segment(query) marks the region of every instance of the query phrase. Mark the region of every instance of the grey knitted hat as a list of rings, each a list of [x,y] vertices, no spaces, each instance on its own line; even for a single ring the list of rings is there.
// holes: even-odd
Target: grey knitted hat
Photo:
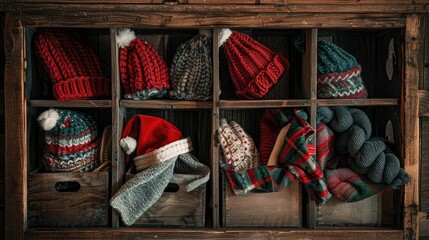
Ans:
[[[191,191],[208,181],[210,172],[209,168],[203,164],[198,162],[194,156],[190,153],[184,153],[182,154],[173,156],[168,159],[164,159],[155,165],[139,172],[131,179],[125,183],[111,199],[110,205],[120,213],[123,222],[128,226],[132,225],[147,210],[160,198],[164,190],[173,176],[173,173],[188,174],[194,174],[199,178],[187,184],[186,190]],[[163,153],[158,156],[162,157]]]
[[[207,30],[201,30],[198,35],[180,45],[177,50],[172,62],[170,70],[170,79],[171,83],[170,96],[172,99],[193,100],[209,100],[212,96],[212,71],[211,48],[211,33]]]

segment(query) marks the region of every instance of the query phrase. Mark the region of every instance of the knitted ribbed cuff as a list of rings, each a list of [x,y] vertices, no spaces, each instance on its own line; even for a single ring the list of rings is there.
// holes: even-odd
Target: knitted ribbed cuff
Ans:
[[[178,155],[192,151],[192,143],[190,137],[184,139],[178,140],[164,146],[153,151],[149,153],[138,156],[134,158],[135,165],[138,172],[162,162],[166,161]]]
[[[90,99],[95,97],[106,96],[110,95],[110,80],[104,77],[94,76],[82,76],[84,77],[79,77],[67,79],[64,81],[56,82],[53,86],[53,93],[55,98],[60,101],[73,100],[86,99]]]

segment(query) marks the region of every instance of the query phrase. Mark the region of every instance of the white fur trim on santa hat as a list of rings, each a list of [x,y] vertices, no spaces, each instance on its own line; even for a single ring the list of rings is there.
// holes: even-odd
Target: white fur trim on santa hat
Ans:
[[[231,36],[232,32],[229,28],[224,28],[226,29],[221,29],[219,33],[218,40],[219,47],[221,47],[227,40],[230,36]]]
[[[136,139],[135,139],[131,137],[127,136],[127,137],[121,139],[120,141],[120,145],[123,150],[126,151],[126,154],[129,155],[134,152],[135,148],[136,150],[137,143]]]
[[[116,38],[116,40],[120,48],[124,48],[129,46],[129,45],[136,37],[135,32],[130,29],[126,28],[119,31],[118,35]]]
[[[175,141],[157,149],[149,153],[134,157],[134,161],[136,166],[136,171],[141,171],[145,169],[155,165],[161,162],[164,162],[173,158],[179,155],[192,151],[192,140],[188,137],[183,139]]]
[[[48,131],[54,128],[60,118],[58,112],[53,109],[49,109],[41,113],[37,119],[38,122],[41,127],[46,131]]]
[[[211,35],[211,30],[209,29],[199,29],[199,34],[204,35],[208,37],[211,37],[212,33]]]

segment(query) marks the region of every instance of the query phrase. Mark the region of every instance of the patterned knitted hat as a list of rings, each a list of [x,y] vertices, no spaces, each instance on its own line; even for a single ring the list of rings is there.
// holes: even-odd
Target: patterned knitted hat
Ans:
[[[117,42],[120,48],[119,55],[119,62],[121,82],[126,94],[125,98],[138,100],[159,98],[163,98],[167,96],[167,92],[170,88],[169,81],[169,72],[166,64],[155,48],[150,44],[136,37],[134,32],[129,29],[125,29],[120,31],[117,37]]]
[[[201,30],[199,34],[191,39],[180,45],[176,52],[170,69],[171,77],[171,87],[170,96],[172,99],[195,100],[209,100],[212,96],[212,71],[211,50],[212,46],[211,39],[211,32],[207,30]]]
[[[318,41],[318,65],[317,90],[319,98],[367,98],[367,92],[361,77],[361,67],[356,60],[355,57],[350,54],[343,49],[331,42],[325,41]]]
[[[97,56],[88,46],[81,42],[76,34],[69,33],[62,30],[52,30],[43,29],[36,33],[34,40],[35,48],[40,58],[45,69],[48,73],[53,84],[53,96],[58,100],[62,101],[69,100],[90,99],[98,97],[107,96],[110,94],[110,80],[104,77],[101,70],[101,65]]]
[[[162,161],[167,160],[173,155],[177,156],[182,153],[188,152],[192,150],[192,145],[189,138],[183,138],[181,132],[177,127],[165,120],[157,117],[138,114],[131,118],[126,125],[123,131],[120,145],[127,154],[126,161],[126,165],[128,164],[130,155],[136,150],[136,154],[134,160],[136,166],[136,170],[139,171],[155,165]]]
[[[44,147],[44,161],[47,168],[53,172],[69,172],[67,171],[80,172],[91,171],[99,165],[98,150],[97,130],[95,122],[91,117],[85,114],[73,111],[62,109],[53,109],[53,108],[41,113],[37,120],[45,132],[44,137],[45,142]]]
[[[225,50],[229,65],[229,71],[234,85],[236,89],[236,93],[240,98],[247,99],[257,99],[261,98],[276,84],[283,73],[289,69],[289,62],[282,54],[276,53],[267,47],[261,44],[249,36],[248,35],[227,29],[222,29],[219,35],[219,46],[224,45]]]

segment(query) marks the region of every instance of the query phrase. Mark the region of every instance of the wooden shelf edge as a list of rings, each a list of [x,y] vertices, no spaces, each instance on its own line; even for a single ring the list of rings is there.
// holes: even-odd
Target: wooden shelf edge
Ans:
[[[114,239],[135,238],[142,237],[150,239],[156,238],[163,239],[171,238],[178,239],[205,239],[209,238],[224,239],[230,238],[239,239],[298,239],[302,238],[309,239],[376,239],[384,238],[389,239],[403,239],[403,231],[397,229],[371,228],[335,228],[313,229],[278,229],[274,228],[268,229],[193,229],[164,229],[142,228],[132,228],[106,229],[73,230],[26,230],[26,239],[57,239],[67,234],[68,239]]]
[[[374,98],[370,99],[317,99],[317,105],[320,106],[398,106],[399,104],[399,99],[395,98]]]
[[[298,100],[294,99],[292,100],[220,100],[219,103],[219,108],[222,109],[234,109],[265,108],[269,108],[292,107],[306,107],[311,106],[311,100]]]
[[[57,107],[78,108],[111,108],[111,100],[79,100],[67,101],[45,100],[30,100],[29,99],[28,104],[33,107]]]
[[[140,100],[142,101],[136,100],[120,100],[120,107],[134,108],[157,109],[211,109],[213,105],[212,102],[187,101],[165,100]]]

